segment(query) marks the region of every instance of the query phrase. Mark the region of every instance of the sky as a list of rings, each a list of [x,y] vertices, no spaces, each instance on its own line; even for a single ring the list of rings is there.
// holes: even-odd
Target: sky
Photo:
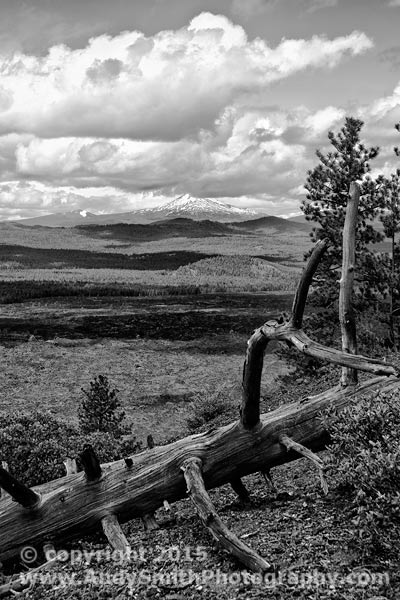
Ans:
[[[268,214],[287,217],[299,213],[307,172],[317,164],[316,149],[329,150],[328,131],[338,131],[347,115],[363,119],[362,137],[366,144],[380,146],[380,154],[371,165],[374,174],[391,172],[399,165],[392,148],[400,143],[400,138],[393,126],[400,121],[400,0],[112,0],[0,0],[0,219],[14,219],[75,210],[107,213],[149,208],[184,194],[205,198],[216,198],[238,207],[257,208]]]

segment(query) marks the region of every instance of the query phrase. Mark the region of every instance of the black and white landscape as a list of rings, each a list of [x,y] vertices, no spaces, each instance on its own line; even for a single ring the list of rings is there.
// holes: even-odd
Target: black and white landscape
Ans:
[[[400,357],[400,91],[399,0],[113,0],[1,0],[0,42],[0,597],[42,600],[140,599],[193,600],[298,599],[387,600],[400,597],[399,561]]]

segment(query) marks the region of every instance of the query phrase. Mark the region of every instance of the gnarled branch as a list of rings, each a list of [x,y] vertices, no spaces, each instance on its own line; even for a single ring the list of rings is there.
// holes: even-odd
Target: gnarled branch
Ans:
[[[201,464],[201,460],[194,458],[184,462],[182,468],[187,485],[188,491],[204,524],[214,537],[226,550],[239,559],[239,561],[253,571],[265,572],[271,569],[271,565],[237,537],[234,533],[230,531],[220,518],[206,490],[202,475]]]

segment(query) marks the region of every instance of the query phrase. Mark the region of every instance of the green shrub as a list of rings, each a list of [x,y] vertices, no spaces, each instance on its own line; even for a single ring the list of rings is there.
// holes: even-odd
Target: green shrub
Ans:
[[[124,441],[117,439],[107,432],[97,432],[86,434],[47,413],[35,412],[27,414],[16,413],[9,416],[0,416],[0,460],[7,462],[10,472],[20,480],[28,485],[37,485],[65,475],[65,467],[62,462],[68,457],[77,458],[82,451],[85,444],[91,444],[101,462],[108,462],[136,452],[139,446],[135,439]]]
[[[365,397],[359,402],[339,412],[330,410],[325,418],[332,442],[329,447],[329,468],[333,473],[339,488],[350,495],[352,511],[352,522],[356,532],[356,542],[364,553],[397,552],[400,535],[400,398],[398,392],[387,394],[379,394],[374,397]]]
[[[90,382],[90,390],[81,389],[85,396],[78,410],[78,415],[80,428],[83,433],[104,432],[108,433],[117,438],[129,432],[127,425],[123,423],[125,420],[125,412],[121,410],[121,405],[117,397],[119,390],[115,388],[111,388],[107,376],[100,375]]]

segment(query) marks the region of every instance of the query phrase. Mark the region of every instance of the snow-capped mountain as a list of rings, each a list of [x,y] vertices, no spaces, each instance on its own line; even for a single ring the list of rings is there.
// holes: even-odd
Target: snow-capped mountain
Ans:
[[[19,220],[17,223],[31,226],[38,225],[52,227],[72,227],[83,224],[98,224],[133,223],[143,224],[178,218],[187,218],[198,221],[205,220],[224,222],[237,222],[260,218],[266,214],[255,210],[238,208],[215,199],[195,198],[189,195],[184,195],[153,208],[136,210],[123,213],[115,213],[96,215],[86,210],[79,210]]]
[[[132,212],[132,215],[137,214],[155,220],[159,220],[175,218],[179,217],[190,218],[194,220],[206,220],[228,222],[246,220],[262,216],[262,213],[253,210],[238,208],[215,199],[199,198],[195,198],[187,194],[167,202],[152,209],[144,209]]]

